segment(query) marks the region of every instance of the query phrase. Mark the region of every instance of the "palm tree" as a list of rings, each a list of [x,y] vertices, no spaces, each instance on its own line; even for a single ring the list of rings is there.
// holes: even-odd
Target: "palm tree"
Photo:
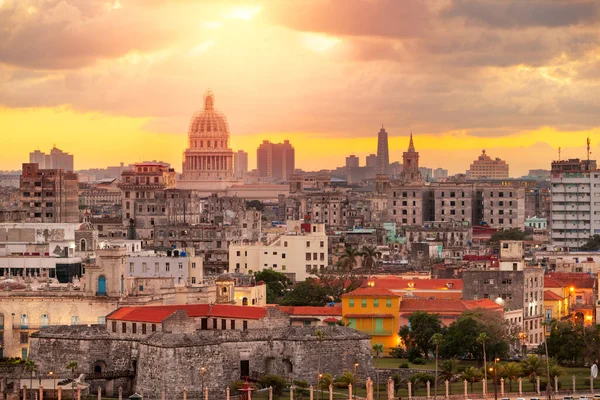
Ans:
[[[368,272],[368,274],[371,274],[373,270],[377,265],[381,254],[374,246],[364,246],[359,254],[362,258],[363,266]]]
[[[443,341],[443,335],[440,333],[436,333],[431,337],[430,341],[435,345],[435,355],[436,359],[435,368],[435,373],[434,394],[434,399],[437,399],[437,394],[438,374],[439,346]]]
[[[483,332],[477,337],[477,342],[482,344],[483,348],[484,374],[484,378],[486,382],[486,386],[487,384],[487,365],[486,350],[485,343],[488,339],[487,333]],[[487,393],[487,387],[486,389],[486,395]]]
[[[507,364],[503,367],[503,372],[502,376],[509,381],[509,392],[513,391],[512,390],[512,383],[513,381],[517,381],[522,375],[522,371],[521,366],[517,363],[512,362]]]
[[[336,379],[336,382],[342,385],[342,387],[347,387],[351,383],[354,387],[357,381],[355,375],[351,372],[346,370],[343,374]]]
[[[451,382],[453,381],[458,372],[459,361],[455,359],[450,359],[445,361],[441,363],[440,377]],[[451,385],[450,388],[451,391]]]
[[[25,369],[30,373],[30,384],[29,389],[32,390],[33,375],[37,369],[37,366],[34,360],[28,358],[25,362],[24,365]]]
[[[461,376],[461,379],[465,380],[470,383],[471,390],[471,394],[473,391],[473,384],[477,382],[481,382],[483,378],[483,374],[479,368],[473,367],[467,367],[464,371]]]
[[[356,267],[357,263],[357,258],[361,255],[355,248],[351,247],[346,247],[343,254],[340,259],[341,264],[346,270],[350,271]]]
[[[384,349],[382,344],[374,344],[373,347],[373,349],[376,355],[376,358],[379,358],[381,353],[382,353]]]
[[[529,355],[527,359],[521,362],[522,371],[524,376],[529,378],[530,382],[535,382],[536,378],[540,375],[543,370],[543,366],[541,360],[535,355]]]
[[[328,373],[327,374],[323,374],[321,378],[320,379],[319,389],[324,390],[328,390],[330,385],[333,384],[334,380],[332,375]]]
[[[72,388],[72,397],[74,400],[75,396],[75,387],[76,371],[78,367],[78,365],[77,361],[71,361],[67,364],[66,369],[72,370],[71,371],[73,375]]]

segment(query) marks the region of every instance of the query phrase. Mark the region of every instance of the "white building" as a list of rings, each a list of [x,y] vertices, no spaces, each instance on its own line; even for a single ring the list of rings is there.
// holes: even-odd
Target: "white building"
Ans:
[[[328,241],[324,224],[312,224],[299,221],[287,221],[285,233],[266,244],[259,243],[253,244],[231,244],[229,248],[229,271],[245,273],[260,271],[266,269],[271,269],[285,274],[295,281],[302,281],[311,276],[313,270],[323,271],[328,265]]]
[[[174,286],[200,286],[203,282],[203,257],[195,255],[194,249],[190,249],[190,253],[183,250],[170,250],[166,253],[160,253],[149,255],[144,252],[138,255],[134,253],[129,253],[127,259],[126,278],[173,278]]]
[[[557,246],[565,250],[577,249],[584,245],[590,237],[596,234],[600,234],[600,172],[597,168],[595,160],[588,160],[570,159],[552,162],[551,191],[551,215],[552,221],[551,226],[552,230],[551,235],[553,245]]]

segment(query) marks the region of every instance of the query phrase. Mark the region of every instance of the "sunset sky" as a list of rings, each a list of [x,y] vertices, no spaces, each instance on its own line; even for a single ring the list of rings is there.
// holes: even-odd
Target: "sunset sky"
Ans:
[[[53,144],[75,155],[76,170],[152,159],[168,161],[179,171],[191,115],[202,107],[203,94],[209,87],[215,94],[215,107],[229,118],[232,149],[249,151],[251,169],[256,167],[256,148],[262,140],[280,141],[288,138],[296,148],[296,168],[315,170],[343,165],[349,153],[363,157],[376,151],[377,133],[383,123],[390,136],[390,161],[400,160],[412,130],[422,166],[447,168],[453,173],[463,172],[484,148],[489,155],[507,160],[512,176],[520,176],[535,168],[548,168],[562,146],[562,157],[585,157],[585,141],[589,134],[592,144],[592,158],[600,158],[600,1],[475,0],[276,0],[248,1],[149,0],[0,0],[0,169],[19,169],[31,150],[49,151]]]

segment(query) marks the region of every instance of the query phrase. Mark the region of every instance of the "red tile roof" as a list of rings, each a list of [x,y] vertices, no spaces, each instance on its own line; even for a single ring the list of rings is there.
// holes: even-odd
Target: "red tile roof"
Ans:
[[[139,322],[159,323],[177,311],[181,310],[185,311],[190,318],[207,317],[233,318],[236,319],[258,319],[263,318],[266,314],[266,308],[260,307],[225,305],[193,304],[195,305],[172,305],[150,306],[128,307],[121,307],[107,316],[107,320],[115,320]]]
[[[410,313],[418,311],[424,311],[432,313],[453,313],[460,314],[465,311],[480,308],[502,311],[502,307],[490,299],[474,300],[461,300],[421,299],[411,299],[406,297],[401,301],[400,308],[400,313]]]
[[[561,284],[561,287],[572,286],[576,288],[583,288],[592,289],[596,287],[596,280],[587,273],[552,273],[545,276],[545,279],[553,279],[557,281]]]
[[[300,316],[300,315],[313,316],[342,316],[342,306],[325,306],[321,307],[301,306],[278,306],[279,310],[289,315]]]
[[[393,318],[395,317],[391,314],[347,314],[343,317],[348,318]]]
[[[400,297],[399,295],[385,288],[376,286],[374,287],[363,287],[356,289],[353,291],[342,295],[342,297],[354,297],[358,296],[369,297]]]
[[[462,279],[404,279],[396,277],[377,277],[372,280],[376,288],[378,287],[393,290],[444,290],[442,291],[451,290],[462,291],[463,287],[463,283]]]
[[[562,297],[555,293],[549,290],[545,290],[544,293],[544,301],[558,301],[562,300]]]
[[[567,286],[557,280],[548,276],[545,276],[544,279],[544,287],[559,288]]]
[[[330,317],[323,319],[323,322],[330,323],[334,323],[339,321],[339,319],[331,317]]]

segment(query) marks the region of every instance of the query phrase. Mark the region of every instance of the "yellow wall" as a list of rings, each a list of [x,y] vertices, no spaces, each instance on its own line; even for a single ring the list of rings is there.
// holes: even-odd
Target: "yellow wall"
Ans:
[[[371,336],[371,344],[382,344],[384,348],[384,354],[388,354],[391,349],[400,346],[400,338],[398,334],[399,326],[399,313],[400,297],[344,296],[342,299],[342,314],[343,322],[347,324],[353,321],[356,322],[354,328]],[[383,318],[382,325],[377,329],[376,317],[370,316],[373,314],[390,314],[393,318]],[[359,314],[366,315],[363,317],[356,317],[350,318],[346,315]],[[390,300],[390,307],[387,306],[387,300]],[[363,307],[363,300],[367,302]]]

